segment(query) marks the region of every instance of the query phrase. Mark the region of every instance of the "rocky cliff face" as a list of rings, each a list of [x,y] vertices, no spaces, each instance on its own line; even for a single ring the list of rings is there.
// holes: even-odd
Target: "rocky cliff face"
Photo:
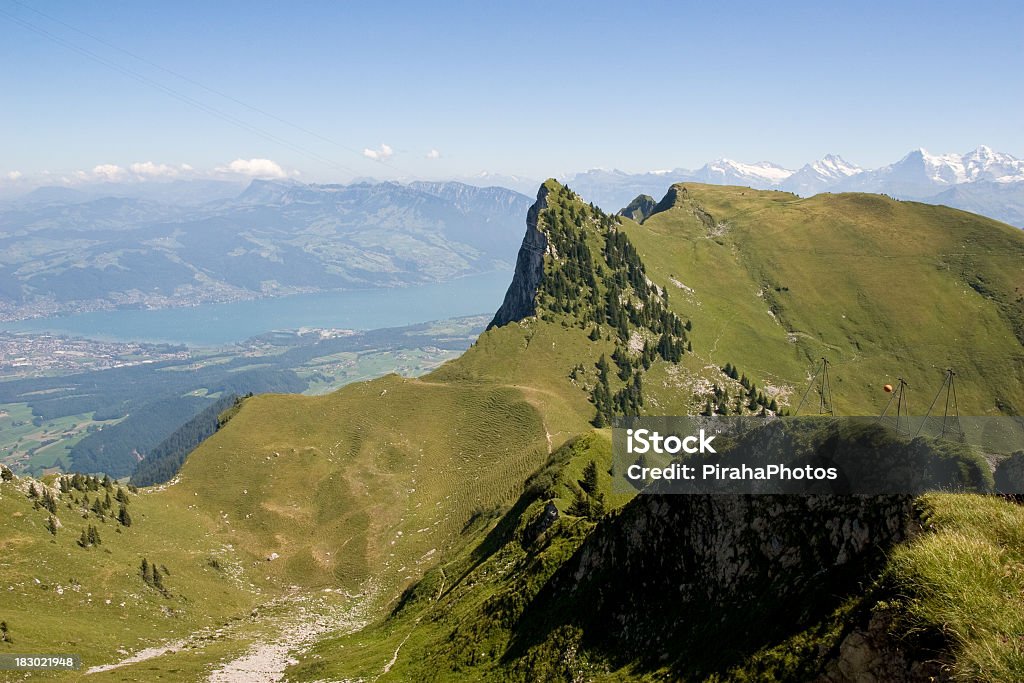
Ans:
[[[609,571],[646,573],[648,583],[659,583],[671,577],[685,577],[686,583],[674,587],[675,598],[721,603],[758,597],[769,586],[780,596],[801,590],[800,582],[819,581],[825,574],[879,559],[884,550],[906,538],[912,516],[912,499],[904,496],[744,496],[716,495],[668,496],[642,495],[589,540],[573,564],[566,589],[572,592],[586,591],[595,576]]]
[[[645,194],[641,194],[631,201],[626,207],[619,211],[620,215],[635,221],[641,223],[652,213],[657,203],[651,196]]]
[[[520,248],[513,277],[502,304],[487,328],[498,327],[535,315],[536,310],[536,298],[539,284],[544,274],[544,256],[548,247],[548,239],[538,227],[540,212],[547,208],[548,185],[544,184],[540,187],[536,200],[529,210],[527,217],[527,229]]]
[[[540,633],[579,628],[585,646],[617,656],[637,657],[653,669],[669,665],[684,679],[698,679],[712,671],[723,671],[760,649],[799,633],[835,610],[848,597],[857,594],[883,566],[886,550],[906,539],[916,526],[912,498],[904,496],[747,496],[711,495],[675,496],[641,495],[616,515],[604,520],[570,561],[563,565],[523,616],[518,636],[519,646],[529,648]],[[821,668],[829,658],[824,652],[808,657],[808,664]],[[831,680],[843,680],[843,670],[833,664]],[[876,649],[862,656],[883,657]],[[559,607],[574,604],[571,613]]]
[[[687,198],[687,193],[684,186],[680,184],[675,184],[670,187],[663,198],[647,213],[647,218],[654,214],[669,210]]]

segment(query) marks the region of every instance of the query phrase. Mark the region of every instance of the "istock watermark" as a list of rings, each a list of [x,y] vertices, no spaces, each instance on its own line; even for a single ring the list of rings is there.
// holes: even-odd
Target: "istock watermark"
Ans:
[[[956,424],[931,425],[926,419],[904,418],[898,425],[873,417],[700,417],[618,417],[613,425],[613,478],[617,491],[668,494],[917,494],[929,491],[1024,494],[1024,417],[960,417]]]

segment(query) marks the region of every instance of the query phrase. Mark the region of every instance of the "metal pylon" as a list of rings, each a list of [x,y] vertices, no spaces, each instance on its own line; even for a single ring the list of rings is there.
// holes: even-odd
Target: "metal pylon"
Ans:
[[[799,415],[801,409],[811,389],[815,387],[816,380],[820,377],[820,384],[817,386],[819,398],[819,406],[818,415],[826,414],[834,416],[834,413],[831,388],[828,371],[830,364],[827,358],[822,357],[821,362],[810,382],[794,414]]]
[[[964,436],[959,420],[959,413],[955,387],[955,371],[951,368],[947,368],[943,382],[933,400],[918,431],[919,435],[927,422],[936,403],[945,390],[944,410],[939,438],[954,437],[958,440],[962,440]]]
[[[910,385],[901,377],[897,378],[898,386],[893,393],[879,417],[879,421],[883,419],[893,402],[896,401],[896,433],[900,434],[901,422],[905,423],[908,435],[910,431],[909,410],[908,399],[906,395],[906,390]]]

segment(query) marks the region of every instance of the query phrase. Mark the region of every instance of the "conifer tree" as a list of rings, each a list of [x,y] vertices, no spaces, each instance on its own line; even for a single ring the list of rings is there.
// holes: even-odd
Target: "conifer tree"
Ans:
[[[595,460],[590,460],[583,470],[583,479],[580,483],[581,488],[589,495],[594,495],[598,490],[598,474]]]
[[[644,370],[649,370],[655,358],[656,353],[653,347],[645,340],[643,349],[641,353],[641,363]]]
[[[164,588],[160,571],[158,567],[154,564],[151,565],[152,573],[152,585],[159,590],[163,591]]]

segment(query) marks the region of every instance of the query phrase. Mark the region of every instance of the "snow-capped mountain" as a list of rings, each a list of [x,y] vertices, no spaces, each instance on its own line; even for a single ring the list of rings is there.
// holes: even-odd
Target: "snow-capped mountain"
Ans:
[[[643,173],[632,174],[620,170],[592,169],[565,178],[566,184],[589,201],[593,201],[609,211],[614,211],[626,206],[637,196],[645,194],[660,198],[671,185],[676,182],[693,181],[693,172],[685,169],[659,170]]]
[[[760,189],[774,188],[794,173],[793,171],[769,162],[764,161],[748,164],[724,158],[710,162],[692,174],[693,181],[715,184],[744,185]]]
[[[784,180],[779,188],[803,196],[813,195],[863,172],[862,168],[845,160],[838,155],[828,154],[820,160],[807,164]]]
[[[772,162],[745,163],[727,159],[712,161],[695,171],[680,168],[632,174],[617,170],[592,169],[563,179],[582,196],[607,210],[618,211],[641,193],[660,198],[673,182],[697,182],[748,186],[757,189],[774,189],[792,192],[801,196],[810,196],[822,192],[844,192],[851,191],[883,193],[902,198],[937,203],[945,203],[1019,225],[1024,205],[1017,205],[1017,197],[1024,196],[1024,160],[982,146],[965,154],[932,154],[923,149],[914,150],[895,163],[871,170],[862,168],[833,153],[806,165],[794,172]],[[999,201],[982,212],[978,207],[986,207],[986,198],[999,196]],[[981,188],[989,185],[1005,187],[1003,191]],[[971,197],[962,206],[958,203],[962,197]],[[953,188],[962,188],[963,192],[947,192]],[[975,187],[978,191],[966,191],[967,186]]]
[[[837,184],[837,189],[846,190],[881,192],[907,197],[927,197],[959,184],[979,182],[1011,183],[1024,181],[1024,160],[1017,159],[1007,154],[997,153],[984,145],[966,154],[932,155],[922,148],[912,151],[896,163],[858,175],[855,179]]]
[[[1024,160],[1017,159],[1010,155],[993,151],[989,147],[982,145],[972,152],[964,155],[961,159],[969,182],[991,181],[1004,183],[1024,181]]]
[[[625,206],[642,193],[661,198],[671,184],[681,182],[698,182],[712,184],[737,185],[748,186],[760,189],[774,189],[794,172],[769,162],[760,162],[749,164],[723,158],[708,163],[696,170],[680,168],[650,171],[645,173],[629,173],[616,169],[592,169],[563,178],[565,183],[584,197],[608,210],[614,210]]]

